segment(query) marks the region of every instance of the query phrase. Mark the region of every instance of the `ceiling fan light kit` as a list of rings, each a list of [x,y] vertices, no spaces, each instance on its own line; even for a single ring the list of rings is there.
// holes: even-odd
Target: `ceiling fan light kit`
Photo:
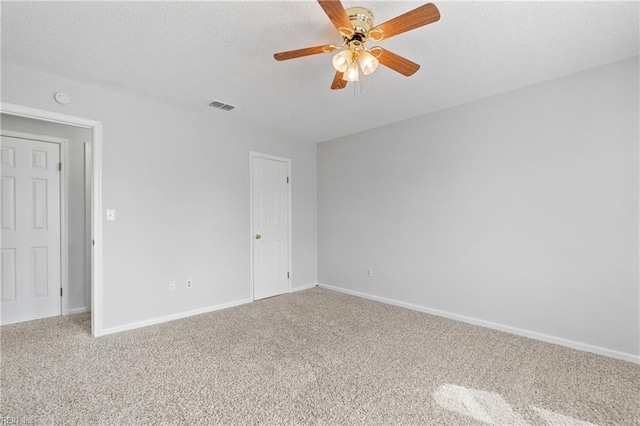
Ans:
[[[379,64],[379,60],[369,51],[365,50],[360,55],[358,59],[361,68],[364,75],[369,75],[373,73],[377,68]]]
[[[349,65],[353,60],[353,56],[351,50],[342,50],[333,57],[332,62],[335,69],[340,72],[345,72],[349,66]]]
[[[438,9],[431,3],[426,4],[377,26],[373,27],[373,14],[367,9],[360,7],[354,7],[345,10],[339,0],[317,0],[335,27],[343,38],[343,42],[341,46],[331,45],[319,46],[284,52],[274,54],[274,58],[279,61],[317,54],[338,51],[332,58],[332,64],[336,72],[330,89],[344,89],[347,82],[355,82],[360,80],[360,72],[366,76],[372,74],[381,64],[406,76],[411,76],[419,69],[419,65],[378,46],[367,48],[365,43],[370,40],[377,42],[416,28],[438,21],[440,17]]]

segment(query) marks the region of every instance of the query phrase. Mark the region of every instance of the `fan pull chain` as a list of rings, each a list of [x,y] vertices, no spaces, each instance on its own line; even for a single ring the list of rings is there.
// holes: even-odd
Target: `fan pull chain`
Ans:
[[[353,95],[356,96],[357,92],[358,81],[353,81],[353,86],[354,90],[353,91]],[[362,94],[363,92],[363,87],[362,89],[363,84],[362,79],[359,80],[360,86],[360,92],[358,93]]]

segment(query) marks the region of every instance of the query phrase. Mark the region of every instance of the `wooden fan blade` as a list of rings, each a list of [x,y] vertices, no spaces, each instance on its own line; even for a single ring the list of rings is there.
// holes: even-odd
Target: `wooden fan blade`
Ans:
[[[311,55],[329,52],[336,49],[331,45],[327,45],[325,46],[318,46],[306,48],[290,51],[282,52],[274,54],[274,58],[279,61],[287,60]]]
[[[429,3],[415,9],[374,27],[371,31],[382,31],[384,40],[394,36],[414,29],[437,21],[440,19],[440,14],[435,4]]]
[[[378,57],[379,63],[385,66],[406,76],[410,76],[414,74],[421,66],[405,58],[387,50],[380,48],[378,48],[382,50],[382,54]]]
[[[346,87],[348,82],[342,79],[344,73],[342,72],[337,71],[334,77],[331,87],[332,90],[342,89]]]
[[[340,29],[343,27],[348,29],[353,30],[353,27],[346,12],[344,8],[339,0],[317,0],[337,30],[341,32]]]

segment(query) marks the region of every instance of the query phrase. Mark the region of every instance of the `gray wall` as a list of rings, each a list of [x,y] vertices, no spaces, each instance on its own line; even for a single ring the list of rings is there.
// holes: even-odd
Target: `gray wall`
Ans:
[[[628,354],[639,354],[639,176],[638,57],[564,77],[472,103],[320,144],[318,150],[319,282],[350,290],[562,338]],[[373,277],[366,277],[366,267],[373,267]]]
[[[88,129],[49,122],[1,114],[0,127],[4,130],[11,130],[40,135],[64,138],[68,140],[68,158],[69,162],[66,166],[68,183],[67,192],[68,238],[68,248],[69,252],[68,265],[67,309],[73,313],[90,309],[90,295],[91,287],[89,277],[91,265],[86,256],[88,245],[85,222],[86,210],[84,144],[92,142],[92,132]]]
[[[227,113],[204,106],[196,109],[179,108],[3,64],[2,69],[2,101],[103,121],[103,209],[116,209],[116,222],[103,222],[103,286],[104,328],[110,328],[248,299],[250,287],[249,264],[249,150],[292,158],[293,287],[314,284],[317,280],[316,145],[296,141],[266,129],[250,126],[236,119],[233,112]],[[58,91],[68,92],[74,101],[63,107],[54,102],[53,94]],[[176,280],[179,288],[173,293],[168,292],[169,280]],[[194,289],[186,290],[184,280],[194,279]]]

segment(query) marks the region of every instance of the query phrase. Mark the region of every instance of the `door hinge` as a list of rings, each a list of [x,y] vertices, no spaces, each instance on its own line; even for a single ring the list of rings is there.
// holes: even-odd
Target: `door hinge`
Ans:
[[[288,184],[289,182],[289,178],[287,175],[287,180],[286,180]]]
[[[62,162],[59,162],[58,165],[58,170],[61,171],[62,169]]]
[[[63,297],[63,288],[60,288],[60,297]]]
[[[92,240],[92,245],[95,246],[95,240]]]
[[[287,272],[287,278],[290,278],[290,274],[291,273]]]

